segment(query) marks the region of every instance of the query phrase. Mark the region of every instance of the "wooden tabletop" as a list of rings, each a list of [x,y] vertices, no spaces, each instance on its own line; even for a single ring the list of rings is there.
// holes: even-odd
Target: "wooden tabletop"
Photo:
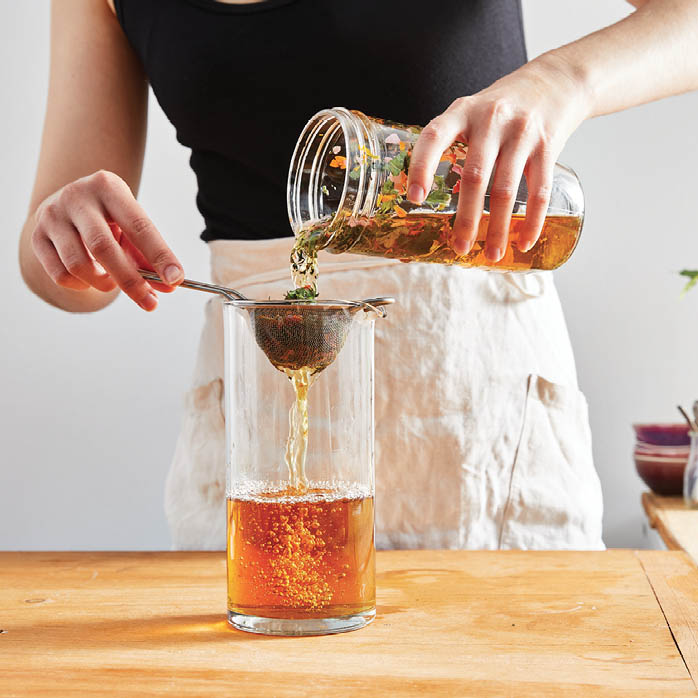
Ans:
[[[644,492],[642,496],[642,503],[648,518],[651,527],[655,528],[668,548],[672,550],[682,550],[689,554],[695,563],[698,564],[698,509],[693,509],[686,506],[682,497],[678,496],[674,497],[660,496],[650,492]]]
[[[0,553],[0,682],[3,696],[73,695],[278,696],[335,695],[475,696],[695,696],[698,671],[698,570],[684,553],[661,551],[553,552],[408,551],[378,554],[378,614],[368,628],[342,635],[302,638],[261,637],[230,629],[225,619],[225,565],[223,553]]]

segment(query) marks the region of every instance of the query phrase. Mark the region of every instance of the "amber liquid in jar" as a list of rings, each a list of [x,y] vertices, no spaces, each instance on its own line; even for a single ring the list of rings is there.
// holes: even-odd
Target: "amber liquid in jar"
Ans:
[[[352,484],[332,485],[311,482],[303,491],[283,483],[275,485],[249,483],[243,492],[230,494],[227,501],[228,541],[228,608],[230,612],[252,616],[289,619],[327,618],[351,615],[371,610],[375,604],[374,503],[367,488]]]
[[[299,232],[292,254],[292,266],[299,267],[299,251],[303,261],[301,278],[303,283],[313,284],[317,283],[317,249],[323,249],[335,253],[348,252],[397,259],[406,262],[425,262],[508,271],[551,270],[563,264],[572,254],[578,241],[582,223],[581,217],[568,215],[547,215],[539,239],[531,249],[524,252],[518,248],[518,239],[525,222],[525,214],[512,214],[505,255],[496,263],[485,256],[485,241],[489,223],[490,212],[483,212],[476,239],[470,252],[464,255],[457,254],[452,247],[452,215],[435,213],[411,214],[403,218],[389,218],[361,219],[352,225],[345,224],[334,227],[318,225]]]
[[[451,217],[436,213],[419,215],[413,214],[407,218],[398,218],[380,222],[371,220],[348,251],[355,253],[400,259],[406,262],[425,262],[517,271],[536,269],[546,270],[555,269],[568,259],[576,246],[581,226],[581,218],[568,215],[548,215],[545,219],[540,237],[534,247],[525,252],[518,249],[518,239],[525,222],[525,215],[512,214],[507,245],[503,258],[496,263],[485,257],[485,239],[489,224],[489,212],[483,212],[476,239],[470,253],[463,255],[456,254],[451,245]],[[327,249],[333,252],[331,243]]]

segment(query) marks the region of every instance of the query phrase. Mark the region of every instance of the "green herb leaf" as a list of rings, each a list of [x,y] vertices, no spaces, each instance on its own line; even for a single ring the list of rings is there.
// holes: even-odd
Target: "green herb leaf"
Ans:
[[[698,284],[698,270],[680,270],[680,275],[688,278],[689,279],[682,291],[682,295],[686,294],[688,291]]]
[[[406,156],[407,156],[407,150],[401,151],[386,164],[386,168],[390,174],[395,176],[399,174],[404,169]]]
[[[382,188],[381,193],[385,195],[390,195],[395,193],[395,189],[393,181],[391,179],[387,179],[384,183]]]
[[[317,298],[318,294],[317,290],[313,287],[309,286],[305,286],[300,288],[294,289],[288,292],[285,297],[285,300],[292,300],[313,301]]]
[[[451,200],[451,194],[446,188],[444,176],[439,175],[434,176],[434,187],[425,200],[424,204],[428,205],[437,210],[441,210],[449,204]]]

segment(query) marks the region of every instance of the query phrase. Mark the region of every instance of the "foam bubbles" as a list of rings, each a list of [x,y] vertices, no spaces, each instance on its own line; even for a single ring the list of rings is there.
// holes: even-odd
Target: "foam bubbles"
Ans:
[[[228,499],[266,503],[272,502],[285,504],[298,503],[330,502],[342,500],[354,500],[372,497],[373,493],[370,487],[361,483],[346,481],[309,481],[306,489],[300,493],[291,489],[287,481],[274,481],[251,480],[234,484],[227,492]]]

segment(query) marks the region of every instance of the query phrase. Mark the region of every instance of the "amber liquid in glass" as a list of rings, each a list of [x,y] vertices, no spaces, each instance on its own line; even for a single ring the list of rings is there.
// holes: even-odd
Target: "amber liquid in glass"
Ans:
[[[365,487],[350,484],[333,486],[313,482],[300,490],[283,483],[274,486],[262,484],[249,486],[244,493],[230,495],[227,502],[228,532],[228,610],[234,613],[271,618],[295,619],[330,618],[355,614],[370,610],[375,606],[374,500]]]

